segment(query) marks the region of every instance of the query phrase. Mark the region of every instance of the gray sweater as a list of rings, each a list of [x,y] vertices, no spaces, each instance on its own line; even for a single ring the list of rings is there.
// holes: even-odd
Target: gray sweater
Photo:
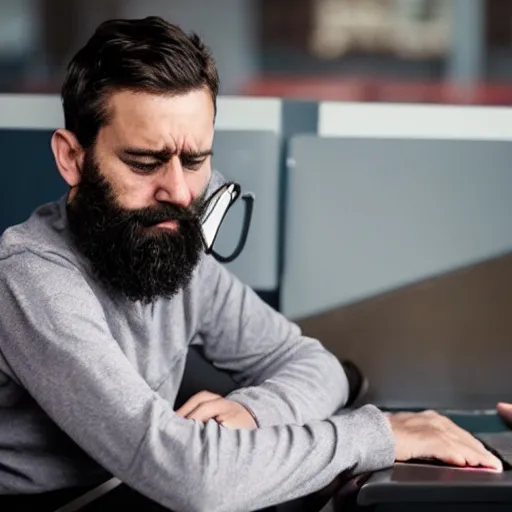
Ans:
[[[324,487],[343,471],[358,473],[392,465],[395,447],[388,423],[380,411],[371,405],[354,411],[340,409],[347,400],[347,380],[339,362],[315,340],[302,336],[299,328],[266,305],[246,286],[210,257],[203,257],[189,286],[172,299],[144,305],[107,294],[70,242],[64,199],[39,208],[27,222],[7,230],[0,240],[0,494],[39,492],[102,482],[110,474],[174,511],[247,511],[296,498]],[[183,373],[187,349],[192,344],[202,344],[206,355],[217,367],[232,372],[241,387],[228,397],[241,403],[254,413],[260,428],[252,430],[231,430],[211,421],[204,423],[179,417],[172,408]]]

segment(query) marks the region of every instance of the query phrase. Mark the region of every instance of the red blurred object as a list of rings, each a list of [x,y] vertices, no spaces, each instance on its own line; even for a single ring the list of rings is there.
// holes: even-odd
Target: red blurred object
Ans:
[[[386,102],[399,102],[445,104],[490,105],[512,105],[512,84],[491,84],[487,83],[477,84],[461,84],[457,85],[444,83],[399,82],[381,81],[373,85],[369,101]]]
[[[489,83],[457,85],[439,82],[398,81],[368,78],[342,77],[274,77],[267,77],[263,76],[249,82],[239,92],[244,95],[257,96],[269,96],[296,99],[305,99],[327,101],[382,102],[484,105],[512,105],[512,84],[493,84]]]
[[[363,79],[339,77],[330,78],[316,77],[263,77],[253,80],[245,85],[239,93],[251,96],[267,96],[297,99],[303,99],[345,101],[366,101],[368,96],[367,88],[369,84]]]

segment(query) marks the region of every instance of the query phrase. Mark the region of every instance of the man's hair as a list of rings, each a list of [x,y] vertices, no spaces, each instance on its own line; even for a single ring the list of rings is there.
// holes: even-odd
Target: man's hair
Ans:
[[[157,16],[134,20],[112,19],[101,24],[83,48],[78,51],[69,64],[62,89],[62,99],[66,129],[73,132],[83,148],[89,148],[95,143],[99,129],[108,122],[107,101],[111,93],[122,90],[167,95],[181,95],[200,88],[209,90],[216,112],[216,100],[219,88],[219,78],[215,63],[210,51],[196,34],[188,35],[177,26],[169,23]]]

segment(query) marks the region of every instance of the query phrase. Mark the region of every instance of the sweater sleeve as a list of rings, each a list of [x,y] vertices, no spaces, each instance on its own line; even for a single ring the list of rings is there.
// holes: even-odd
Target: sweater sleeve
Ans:
[[[360,472],[382,468],[392,463],[393,453],[390,429],[380,412],[370,406],[355,412],[347,412],[322,421],[314,421],[303,426],[293,425],[247,430],[230,430],[210,421],[205,424],[176,416],[171,405],[154,392],[131,365],[110,333],[101,305],[79,272],[69,263],[50,253],[39,254],[23,253],[0,260],[0,349],[13,374],[57,425],[104,468],[133,488],[165,506],[175,511],[245,511],[264,507],[312,492],[325,486],[343,471]]]
[[[240,402],[252,412],[260,426],[291,424],[304,424],[310,421],[325,419],[344,406],[348,398],[349,388],[346,376],[339,361],[316,340],[302,335],[299,327],[262,301],[251,288],[243,284],[232,274],[212,259],[204,263],[197,287],[202,289],[201,296],[204,302],[202,336],[205,354],[217,367],[231,372],[241,387],[230,394],[229,398]]]

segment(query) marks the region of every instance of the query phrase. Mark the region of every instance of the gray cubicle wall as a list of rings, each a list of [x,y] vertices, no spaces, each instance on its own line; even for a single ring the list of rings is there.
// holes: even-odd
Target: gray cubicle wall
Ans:
[[[7,227],[24,221],[38,205],[52,200],[64,193],[66,188],[56,169],[50,147],[50,138],[54,129],[63,124],[60,101],[55,97],[32,95],[0,95],[0,153],[2,157],[0,167],[0,235]]]
[[[320,137],[298,135],[291,144],[282,311],[298,321],[306,333],[321,339],[340,359],[351,358],[362,366],[373,382],[371,399],[385,406],[454,407],[494,407],[495,401],[512,396],[512,207],[512,113],[505,109],[461,109],[399,106],[327,105],[320,109]]]
[[[19,130],[0,128],[0,154],[3,155],[0,170],[1,181],[0,188],[0,234],[9,226],[23,222],[37,206],[55,199],[66,192],[66,187],[55,166],[49,143],[52,131],[31,129]]]
[[[278,290],[279,185],[280,181],[281,153],[282,101],[275,99],[224,98],[224,102],[219,104],[219,108],[215,138],[213,163],[226,179],[240,182],[244,191],[252,192],[256,198],[251,226],[246,246],[239,258],[226,265],[230,270],[265,297],[272,305],[277,306]],[[242,228],[244,205],[239,201],[230,211],[223,224],[215,245],[216,251],[224,255],[231,254],[236,245]]]
[[[272,303],[276,302],[278,286],[278,225],[279,177],[282,157],[281,150],[282,104],[278,99],[266,99],[223,97],[218,99],[218,109],[214,147],[214,166],[228,178],[240,182],[245,190],[255,193],[256,201],[252,223],[246,248],[238,259],[227,266],[245,282],[260,292]],[[50,138],[54,129],[64,125],[60,100],[57,96],[41,95],[0,95],[0,149],[2,156],[0,198],[0,233],[9,226],[24,221],[36,207],[45,202],[53,200],[66,192],[66,188],[56,169],[50,147]],[[240,230],[242,209],[239,203],[230,214],[222,228],[215,249],[222,254],[229,254],[236,244]]]
[[[223,128],[216,131],[214,147],[214,165],[228,179],[240,182],[245,190],[253,192],[256,198],[254,214],[246,247],[239,258],[226,266],[254,288],[271,304],[279,310],[279,289],[282,266],[282,236],[286,228],[285,216],[286,186],[285,165],[288,140],[295,133],[316,133],[318,126],[318,106],[317,102],[267,99],[230,98],[219,110],[219,118],[216,123]],[[223,225],[216,244],[216,250],[222,254],[231,254],[242,228],[243,205],[240,201],[232,208]]]

